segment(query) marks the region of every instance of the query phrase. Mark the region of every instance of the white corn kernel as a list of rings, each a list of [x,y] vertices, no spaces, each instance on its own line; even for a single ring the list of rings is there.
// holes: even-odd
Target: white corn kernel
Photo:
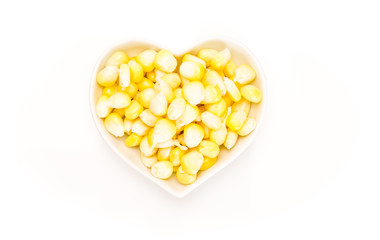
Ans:
[[[174,94],[172,89],[169,84],[161,79],[160,79],[158,80],[157,80],[154,86],[154,90],[158,93],[158,92],[162,92],[165,96],[167,103],[170,103],[174,98]]]
[[[254,80],[256,76],[256,74],[253,68],[250,66],[246,64],[241,64],[243,65],[238,66],[235,71],[235,75],[234,80],[239,83],[242,84],[246,84]]]
[[[231,56],[231,54],[228,48],[225,48],[225,49],[219,52],[213,57],[211,61],[211,65],[215,70],[222,71],[223,69],[230,60]]]
[[[139,147],[141,152],[144,156],[150,157],[151,156],[157,152],[157,148],[154,148],[154,146],[150,145],[147,136],[144,136],[140,143]]]
[[[158,119],[149,109],[145,109],[139,116],[142,122],[146,124],[146,125],[150,127],[154,127],[154,126],[156,123]]]
[[[215,130],[219,129],[222,125],[222,123],[219,117],[210,112],[206,111],[204,111],[201,115],[201,119],[204,124],[209,128],[213,130]]]
[[[159,148],[157,154],[157,159],[160,161],[168,161],[169,159],[170,153],[172,149],[172,147],[169,147],[165,148]]]
[[[129,60],[129,58],[127,54],[125,52],[121,51],[116,51],[109,57],[106,63],[106,66],[111,66],[118,67],[122,64],[126,64]]]
[[[236,102],[232,104],[231,109],[232,112],[236,112],[240,110],[244,111],[246,113],[247,117],[250,111],[251,106],[250,102],[243,98],[238,102]]]
[[[220,150],[218,144],[215,143],[215,142],[207,140],[203,140],[199,145],[198,147],[198,151],[203,154],[204,157],[212,158],[216,158],[219,154]]]
[[[192,124],[186,125],[184,129],[184,141],[187,147],[192,148],[198,146],[199,144],[202,140],[204,136],[204,130],[200,125],[193,123]]]
[[[154,69],[153,62],[157,53],[156,51],[152,50],[146,50],[137,55],[136,60],[143,68],[144,71],[146,72],[150,72]]]
[[[112,110],[111,106],[110,108],[108,102],[108,97],[103,95],[101,95],[98,99],[96,103],[95,110],[96,108],[96,113],[99,118],[104,118],[108,116]]]
[[[221,92],[223,96],[226,94],[226,88],[223,81],[222,77],[214,70],[209,70],[205,75],[205,76],[202,81],[204,85],[206,85],[217,86]]]
[[[177,65],[177,61],[176,59],[170,51],[166,50],[160,50],[156,55],[154,60],[153,63],[154,67],[161,71],[168,73],[170,73],[174,71]]]
[[[147,135],[150,129],[149,126],[145,125],[141,120],[141,118],[140,120],[139,118],[135,120],[132,127],[132,133],[135,133],[140,136],[144,136]]]
[[[97,83],[102,86],[105,87],[110,87],[114,85],[118,79],[119,73],[119,69],[116,67],[110,66],[108,66],[98,72],[96,78]]]
[[[150,106],[150,104],[153,98],[156,94],[153,88],[147,88],[140,92],[139,93],[138,98],[136,98],[141,105],[145,108],[149,108]]]
[[[204,67],[201,63],[197,62],[183,62],[180,67],[180,74],[187,79],[193,81],[198,81],[202,79],[204,75]]]
[[[207,85],[205,88],[205,96],[203,102],[203,104],[211,104],[219,102],[222,98],[222,95],[220,90],[217,86]]]
[[[191,106],[190,104],[186,104],[185,110],[184,112],[176,121],[177,128],[180,129],[181,127],[186,125],[192,122],[196,119],[199,114],[199,110],[197,106]]]
[[[108,103],[109,107],[114,108],[124,108],[129,106],[131,102],[131,100],[128,94],[123,92],[117,92],[111,96],[108,100]]]
[[[244,98],[251,102],[256,103],[257,103],[261,102],[262,98],[262,93],[260,89],[252,85],[246,85],[241,88],[240,91]]]
[[[162,116],[166,114],[167,106],[167,101],[165,95],[161,92],[160,92],[156,94],[151,100],[149,108],[152,113],[157,116]]]
[[[156,144],[164,142],[171,139],[176,133],[176,127],[174,123],[167,119],[163,118],[163,119],[158,120],[155,126],[154,126],[152,139],[153,143],[153,146],[157,145]]]
[[[191,62],[197,62],[203,65],[205,69],[206,67],[206,62],[203,60],[191,54],[185,54],[182,59],[182,62],[190,61]]]
[[[204,159],[203,155],[199,152],[195,150],[193,150],[189,152],[184,154],[181,158],[181,166],[184,172],[191,174],[196,174],[199,170],[203,163]]]
[[[175,98],[170,104],[167,111],[167,115],[170,120],[177,120],[185,111],[186,105],[186,101],[182,98]]]
[[[124,88],[129,86],[130,84],[130,68],[128,64],[122,64],[120,65],[119,76],[119,83],[120,87]]]
[[[197,174],[191,174],[184,172],[181,166],[180,166],[177,171],[176,174],[177,179],[181,184],[188,185],[194,183],[197,177]]]
[[[227,116],[226,123],[227,127],[234,131],[239,131],[243,126],[247,118],[247,116],[245,112],[241,110],[240,111],[234,112],[233,112]]]
[[[212,130],[210,133],[210,140],[214,141],[216,144],[221,145],[223,144],[226,138],[227,134],[227,129],[224,124],[219,129],[215,130]]]
[[[153,164],[157,162],[157,156],[155,155],[149,157],[145,156],[141,153],[140,156],[140,158],[142,162],[147,168],[151,168]]]
[[[129,136],[132,132],[132,129],[134,121],[128,120],[126,117],[124,120],[124,132],[128,134]]]
[[[171,162],[169,161],[159,161],[155,163],[154,163],[151,168],[151,174],[156,177],[162,179],[167,179],[172,175],[173,171],[173,166]]]
[[[233,81],[227,78],[224,78],[224,83],[226,87],[227,91],[227,92],[231,99],[235,102],[237,102],[241,100],[241,94],[239,90]]]
[[[120,137],[124,135],[124,126],[123,121],[119,114],[115,113],[111,113],[106,117],[104,122],[106,130],[116,137]]]
[[[172,89],[174,89],[180,86],[181,82],[181,80],[180,76],[176,73],[169,73],[171,74],[167,74],[161,77],[161,79],[169,84]]]
[[[224,145],[227,149],[231,149],[236,143],[238,136],[239,135],[235,132],[229,129],[228,129],[226,138],[224,144]]]
[[[159,149],[162,148],[166,148],[174,146],[174,144],[175,140],[171,139],[170,139],[166,141],[161,143],[156,144],[156,146],[155,147]]]
[[[198,81],[193,81],[188,83],[183,86],[183,95],[186,100],[192,105],[195,106],[203,101],[204,97],[204,87],[202,83]]]
[[[256,120],[254,118],[248,117],[243,126],[238,132],[239,135],[241,136],[245,136],[252,132],[256,127]]]
[[[201,59],[205,61],[207,67],[208,66],[211,64],[211,61],[218,52],[217,50],[213,49],[202,49],[198,52],[197,56]]]

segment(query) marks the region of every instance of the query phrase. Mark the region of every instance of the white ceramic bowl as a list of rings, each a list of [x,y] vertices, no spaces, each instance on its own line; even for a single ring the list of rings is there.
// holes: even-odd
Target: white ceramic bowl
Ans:
[[[263,118],[267,95],[266,93],[265,76],[257,58],[253,55],[249,49],[242,44],[234,40],[222,38],[223,39],[211,39],[205,40],[191,46],[183,48],[182,52],[172,52],[178,57],[189,52],[196,55],[199,49],[206,48],[212,48],[221,50],[227,47],[231,50],[232,60],[238,65],[244,63],[250,64],[256,70],[257,76],[254,84],[263,91],[263,101],[259,104],[252,104],[250,115],[254,117],[257,121],[257,125],[256,130],[246,137],[240,137],[234,147],[230,151],[223,147],[216,163],[208,170],[199,172],[197,179],[192,185],[183,185],[178,182],[174,174],[169,180],[161,180],[152,176],[149,169],[144,166],[140,160],[140,153],[139,148],[127,148],[124,143],[125,137],[117,138],[108,133],[104,127],[103,120],[97,117],[95,110],[95,105],[96,101],[102,92],[101,88],[96,82],[96,75],[98,71],[104,67],[106,61],[111,54],[118,50],[124,50],[129,56],[133,56],[146,49],[167,49],[171,51],[170,46],[165,46],[146,41],[136,40],[124,40],[110,46],[102,55],[97,62],[90,79],[90,106],[93,118],[98,130],[109,146],[127,163],[133,168],[168,192],[177,197],[183,197],[189,193],[237,158],[251,143],[260,128]]]

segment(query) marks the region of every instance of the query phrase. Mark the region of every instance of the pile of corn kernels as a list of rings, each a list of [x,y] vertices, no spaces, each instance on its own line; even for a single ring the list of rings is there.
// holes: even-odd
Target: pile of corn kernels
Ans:
[[[201,49],[196,56],[191,54],[185,54],[180,61],[169,50],[146,50],[131,58],[124,51],[117,51],[110,56],[105,65],[97,74],[96,80],[99,85],[103,87],[102,94],[98,99],[96,105],[96,112],[99,118],[104,118],[104,124],[107,131],[116,137],[123,137],[126,133],[125,146],[130,147],[139,147],[143,164],[150,169],[152,175],[161,179],[169,179],[174,172],[180,184],[191,184],[196,180],[198,172],[206,170],[216,163],[222,144],[227,149],[231,149],[235,144],[239,136],[245,136],[252,132],[256,126],[255,118],[249,117],[251,103],[259,104],[262,99],[262,91],[251,84],[255,80],[256,72],[251,66],[244,64],[237,66],[231,59],[231,52],[227,48],[221,51],[213,49]]]

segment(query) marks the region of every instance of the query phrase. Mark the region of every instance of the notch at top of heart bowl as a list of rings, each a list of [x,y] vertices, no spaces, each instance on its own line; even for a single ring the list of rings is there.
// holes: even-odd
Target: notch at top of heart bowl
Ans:
[[[176,197],[182,197],[184,196],[199,186],[209,178],[225,167],[239,156],[251,143],[260,127],[263,120],[264,111],[267,99],[265,77],[262,68],[257,59],[248,48],[235,40],[223,39],[210,39],[198,43],[179,53],[173,52],[179,63],[181,58],[184,54],[189,53],[196,55],[200,49],[209,48],[220,51],[228,47],[231,53],[231,60],[238,66],[245,63],[253,67],[256,72],[256,77],[254,81],[254,85],[263,91],[263,100],[258,104],[252,103],[249,116],[255,118],[257,123],[256,129],[247,136],[240,137],[233,148],[228,150],[222,146],[216,163],[212,167],[204,171],[199,171],[196,181],[189,185],[182,185],[177,180],[175,174],[165,181],[152,176],[150,169],[145,166],[140,159],[140,151],[138,147],[130,148],[126,147],[124,143],[126,136],[120,137],[116,137],[112,135],[105,129],[103,120],[97,116],[96,109],[96,103],[98,99],[102,94],[102,87],[97,84],[96,77],[98,72],[103,69],[108,58],[116,51],[120,50],[125,52],[129,56],[134,56],[145,50],[152,49],[158,51],[162,49],[168,49],[170,52],[170,47],[138,40],[124,40],[110,46],[102,55],[97,62],[91,76],[90,91],[90,106],[93,118],[96,126],[101,135],[114,152],[133,168]]]

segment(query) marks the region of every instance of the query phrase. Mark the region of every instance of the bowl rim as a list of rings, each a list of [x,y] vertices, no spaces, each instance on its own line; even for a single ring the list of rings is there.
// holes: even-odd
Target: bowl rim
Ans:
[[[126,161],[124,156],[113,143],[111,143],[105,135],[105,131],[103,131],[99,128],[104,127],[98,124],[98,118],[95,109],[96,101],[93,100],[95,93],[96,77],[100,63],[101,63],[105,56],[109,54],[111,50],[121,45],[126,44],[129,42],[139,42],[156,46],[161,49],[169,49],[163,44],[142,38],[124,38],[107,45],[101,53],[96,61],[90,76],[89,97],[89,105],[92,118],[98,132],[111,149],[125,162],[131,167],[163,189],[174,196],[180,198],[184,197],[210,178],[221,171],[243,153],[253,141],[260,130],[266,115],[268,98],[267,79],[259,58],[255,55],[247,45],[233,38],[224,36],[215,36],[211,37],[205,37],[195,42],[184,44],[179,51],[173,53],[174,55],[183,54],[195,47],[207,42],[214,41],[224,42],[228,48],[229,43],[237,45],[246,52],[256,65],[255,70],[257,75],[260,75],[261,81],[261,89],[264,97],[260,104],[262,109],[260,116],[257,120],[257,124],[254,132],[248,140],[246,145],[238,150],[229,161],[227,161],[220,166],[218,171],[208,174],[201,179],[197,180],[194,184],[188,185],[188,188],[181,192],[173,191],[161,184],[152,176],[145,173],[136,165],[130,161]]]

